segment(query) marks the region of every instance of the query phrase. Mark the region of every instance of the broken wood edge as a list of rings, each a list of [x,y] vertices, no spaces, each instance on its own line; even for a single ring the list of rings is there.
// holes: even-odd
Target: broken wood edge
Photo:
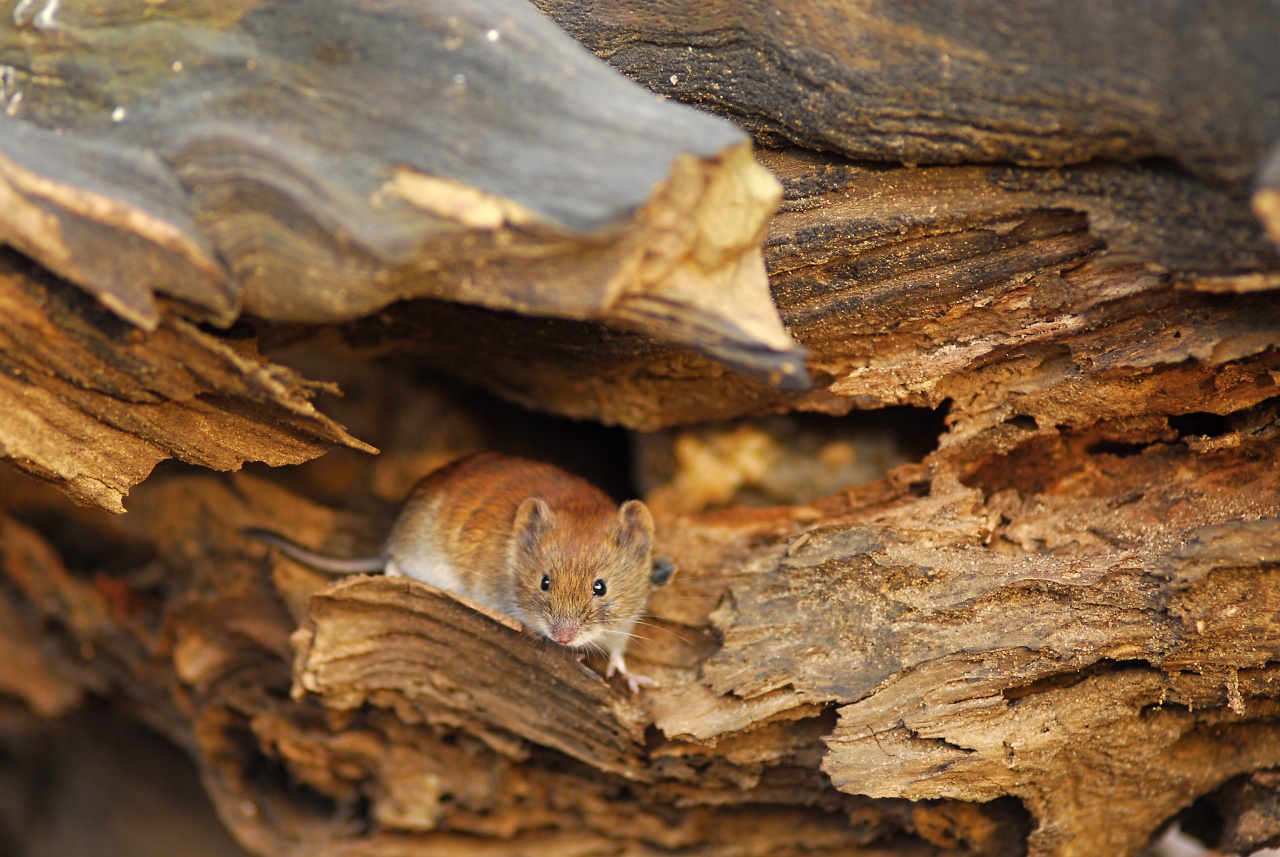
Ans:
[[[668,178],[636,216],[642,236],[632,240],[638,245],[610,287],[617,297],[602,320],[622,320],[625,325],[681,344],[784,391],[804,391],[813,385],[803,365],[807,351],[786,332],[771,295],[761,247],[782,197],[782,184],[755,159],[750,141],[725,149],[714,160],[678,155]]]
[[[215,336],[174,312],[163,312],[155,331],[138,330],[71,283],[11,253],[0,260],[0,343],[7,352],[8,371],[0,378],[0,398],[9,404],[0,409],[0,454],[31,475],[55,485],[78,502],[122,514],[129,489],[145,480],[158,462],[170,458],[227,472],[259,459],[273,465],[304,462],[340,445],[372,454],[377,451],[315,408],[309,397],[326,387],[261,357],[252,345]]]
[[[375,200],[397,198],[435,217],[453,221],[482,243],[475,264],[459,263],[437,270],[416,262],[396,271],[388,289],[366,293],[353,305],[284,307],[279,301],[261,305],[251,292],[248,309],[264,319],[317,325],[347,323],[374,316],[392,304],[424,298],[529,316],[594,322],[643,334],[670,346],[684,347],[746,376],[783,390],[805,390],[812,386],[805,367],[806,350],[789,335],[773,302],[761,247],[782,196],[781,184],[754,157],[751,142],[745,139],[710,155],[678,154],[671,159],[666,176],[628,219],[596,234],[575,233],[548,222],[515,201],[443,178],[401,169],[375,195]]]
[[[113,312],[146,331],[153,331],[161,321],[156,293],[165,293],[185,302],[215,323],[229,325],[240,310],[237,292],[220,260],[199,232],[176,180],[152,153],[142,149],[60,135],[0,116],[0,199],[8,213],[0,224],[2,240],[87,291]],[[48,175],[39,170],[51,156],[69,175]],[[125,177],[135,178],[138,186],[124,187],[111,184]]]
[[[408,578],[361,576],[332,583],[309,598],[307,618],[294,634],[293,695],[297,700],[311,692],[326,706],[343,711],[399,697],[430,722],[439,716],[470,718],[484,727],[559,751],[604,772],[643,782],[650,778],[640,757],[647,718],[640,706],[621,690],[575,660],[569,650],[532,636],[516,620],[491,611],[476,603]],[[508,742],[491,742],[497,750]]]

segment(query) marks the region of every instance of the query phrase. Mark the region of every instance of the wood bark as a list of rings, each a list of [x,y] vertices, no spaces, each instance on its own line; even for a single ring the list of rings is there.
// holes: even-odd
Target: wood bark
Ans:
[[[777,183],[751,159],[749,138],[729,123],[651,95],[600,63],[528,5],[510,0],[368,5],[337,0],[282,5],[248,2],[161,7],[69,1],[52,5],[27,4],[0,23],[0,193],[7,204],[0,231],[5,241],[91,292],[122,317],[148,329],[159,319],[155,293],[170,295],[224,326],[243,311],[263,319],[319,323],[361,317],[404,297],[432,296],[536,315],[601,319],[686,343],[766,379],[804,385],[798,354],[769,303],[758,244],[777,202]]]
[[[814,0],[779,4],[760,0],[683,7],[660,0],[538,0],[536,5],[613,66],[654,91],[730,116],[763,140],[872,160],[919,164],[1011,162],[1031,166],[1055,166],[1092,161],[1170,159],[1199,174],[1246,184],[1280,134],[1280,86],[1273,47],[1280,34],[1280,7],[1272,0],[1240,3],[1225,11],[1188,0],[1143,4],[1101,2],[1032,4],[1014,7],[992,0],[958,6],[933,0],[889,4],[867,0]]]
[[[1198,375],[1204,384],[1222,361],[1266,351],[1274,341],[1278,255],[1250,211],[1250,197],[1194,178],[1147,167],[1099,166],[1046,171],[1003,167],[880,168],[806,153],[762,151],[760,157],[784,183],[785,199],[764,246],[774,297],[791,334],[810,351],[814,391],[790,395],[726,372],[696,355],[597,327],[489,316],[460,308],[410,305],[349,327],[349,341],[374,353],[409,349],[527,406],[649,430],[683,422],[800,409],[831,413],[901,404],[935,407],[950,399],[953,420],[991,425],[1018,414],[1051,424],[1227,410],[1187,387],[1182,404],[1127,390],[1163,372]],[[1126,370],[1145,377],[1120,380]],[[1038,378],[1024,389],[1028,371]]]
[[[0,274],[4,371],[4,454],[63,493],[6,470],[0,482],[0,693],[47,717],[75,710],[90,695],[108,696],[191,754],[223,821],[254,854],[987,854],[1135,854],[1173,819],[1239,851],[1280,843],[1275,776],[1280,764],[1280,288],[1275,166],[1248,180],[1277,139],[1273,7],[1240,4],[1211,22],[1199,4],[1168,3],[1131,15],[1064,4],[964,19],[927,4],[714,4],[697,13],[633,2],[540,5],[629,76],[739,118],[764,141],[811,147],[759,149],[756,156],[784,188],[780,212],[735,229],[735,259],[759,237],[778,315],[808,355],[813,390],[789,391],[729,371],[688,312],[644,335],[617,315],[557,311],[554,318],[420,297],[324,328],[256,320],[223,333],[193,321],[167,291],[150,330],[132,328],[67,282],[10,253]],[[680,569],[655,595],[630,665],[659,683],[638,696],[502,616],[412,581],[363,576],[332,582],[241,538],[243,526],[267,526],[336,556],[374,551],[408,481],[480,440],[585,466],[597,441],[440,387],[429,372],[477,383],[530,409],[663,433],[634,439],[663,554]],[[927,454],[894,445],[888,472],[862,485],[811,487],[869,449],[854,437],[876,410],[895,435],[927,434]],[[137,485],[163,456],[222,471],[252,460],[283,463],[372,442],[383,455],[228,476],[169,466]],[[292,360],[354,394],[316,412]],[[587,278],[596,237],[538,245]],[[670,160],[661,160],[632,213],[671,190]],[[127,516],[72,506],[62,494],[113,509],[131,487]],[[467,278],[472,258],[441,257],[441,276]],[[18,247],[74,281],[75,271],[11,235]],[[693,201],[662,207],[681,222],[708,214]],[[507,268],[537,280],[541,260],[515,256]],[[69,223],[64,192],[36,195]],[[846,417],[815,427],[799,411]]]
[[[171,457],[218,470],[235,470],[248,460],[283,465],[309,460],[336,446],[376,452],[313,407],[309,399],[325,387],[260,357],[251,339],[220,337],[173,313],[146,334],[95,305],[89,298],[9,251],[0,255],[0,423],[0,453],[30,474],[55,484],[76,500],[123,513],[123,497],[161,461]]]

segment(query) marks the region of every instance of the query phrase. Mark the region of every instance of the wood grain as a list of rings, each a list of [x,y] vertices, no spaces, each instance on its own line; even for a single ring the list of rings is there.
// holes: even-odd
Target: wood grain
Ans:
[[[613,66],[651,90],[731,117],[767,143],[796,145],[860,159],[916,164],[1011,163],[1036,166],[1165,158],[1201,174],[1245,184],[1280,133],[1280,67],[1272,47],[1280,33],[1275,2],[1235,3],[1230,10],[1211,9],[1190,0],[1141,7],[1066,0],[1012,8],[997,1],[957,6],[943,2],[792,0],[700,4],[696,9],[657,0],[538,0],[536,5]]]
[[[655,97],[608,68],[528,5],[517,0],[365,4],[347,0],[150,7],[68,0],[43,17],[27,7],[0,22],[0,201],[0,238],[89,291],[120,316],[148,330],[160,322],[156,294],[181,299],[189,311],[226,327],[241,314],[287,322],[328,323],[366,316],[401,299],[428,296],[541,316],[602,320],[686,345],[773,384],[805,386],[801,356],[771,306],[758,244],[778,202],[778,184],[752,159],[748,137],[728,122]]]

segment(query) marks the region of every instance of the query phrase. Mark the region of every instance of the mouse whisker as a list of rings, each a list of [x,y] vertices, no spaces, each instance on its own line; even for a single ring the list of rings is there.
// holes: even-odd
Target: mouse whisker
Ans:
[[[674,637],[683,643],[690,646],[697,646],[696,642],[666,625],[660,625],[656,623],[648,622],[637,620],[636,625],[658,629],[661,631]],[[657,642],[651,638],[643,637],[633,634],[632,636],[638,639],[643,639],[652,642]]]
[[[653,651],[654,647],[654,641],[647,638],[636,635],[630,635],[629,640],[630,643],[634,643],[647,653]]]

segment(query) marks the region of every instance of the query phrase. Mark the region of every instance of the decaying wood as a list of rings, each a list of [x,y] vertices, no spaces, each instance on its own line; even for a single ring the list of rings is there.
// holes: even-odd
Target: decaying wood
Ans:
[[[351,326],[349,340],[374,352],[409,350],[527,406],[649,430],[692,421],[801,409],[832,413],[898,404],[934,407],[950,399],[953,419],[987,427],[1018,414],[1048,423],[1144,418],[1196,411],[1229,412],[1189,394],[1181,406],[1161,397],[1162,373],[1175,373],[1183,383],[1209,384],[1221,366],[1254,353],[1268,366],[1267,349],[1276,343],[1280,257],[1249,210],[1248,197],[1184,175],[1145,167],[1096,166],[1050,171],[969,166],[909,169],[867,166],[800,152],[762,152],[760,158],[783,182],[787,195],[764,246],[775,299],[789,330],[808,350],[815,391],[787,395],[723,370],[698,356],[596,326],[537,322],[454,307],[409,305]],[[1265,368],[1254,381],[1256,401],[1271,394]]]
[[[133,488],[124,517],[82,507],[19,474],[0,472],[0,693],[50,717],[106,694],[192,755],[225,824],[257,855],[351,854],[1078,855],[1135,854],[1172,819],[1212,807],[1222,847],[1280,845],[1275,778],[1280,761],[1280,289],[1274,168],[1247,182],[1277,136],[1274,7],[1235,5],[1207,30],[1199,4],[1169,3],[1140,16],[1054,5],[961,18],[940,8],[748,3],[689,12],[658,3],[541,4],[627,73],[748,120],[758,135],[833,151],[762,150],[786,194],[771,225],[741,137],[622,86],[616,119],[577,102],[600,73],[587,63],[561,90],[620,139],[635,195],[584,182],[578,168],[611,171],[568,141],[521,140],[570,157],[547,174],[484,160],[462,185],[442,188],[404,153],[347,172],[317,140],[275,137],[269,151],[234,121],[235,105],[278,105],[305,129],[345,109],[375,124],[379,143],[404,139],[378,124],[374,51],[419,25],[447,48],[450,24],[437,28],[340,4],[233,5],[206,19],[209,63],[142,50],[139,75],[163,73],[178,101],[123,102],[108,76],[83,74],[121,45],[62,55],[60,36],[140,35],[157,49],[182,43],[181,10],[95,12],[67,1],[0,24],[37,47],[0,82],[13,118],[0,127],[0,190],[9,195],[8,241],[155,329],[144,333],[14,255],[0,256],[1,432],[5,455],[78,499],[111,509],[163,456],[224,470],[248,460],[295,461],[355,440],[306,403],[313,386],[263,360],[301,342],[345,365],[371,356],[353,389],[412,416],[388,420],[382,407],[350,423],[386,457],[335,465],[351,473],[218,475],[174,466]],[[477,425],[482,408],[447,415],[423,365],[481,384],[527,407],[665,433],[641,442],[662,554],[677,564],[627,658],[659,684],[637,696],[509,620],[415,582],[362,576],[333,582],[242,539],[243,526],[267,526],[335,555],[368,553],[386,531],[385,500],[450,448],[443,425]],[[184,317],[183,301],[221,318],[293,259],[303,301],[311,287],[381,270],[380,297],[408,277],[515,276],[514,290],[648,258],[641,245],[714,269],[723,301],[761,236],[775,302],[791,333],[808,351],[815,389],[793,394],[731,373],[705,356],[735,338],[645,295],[632,318],[579,309],[528,319],[533,305],[409,300],[325,332],[262,321],[219,337]],[[815,467],[837,472],[866,446],[802,440],[790,421],[685,424],[801,410],[844,415],[885,408],[934,432],[933,450],[860,487],[805,490]],[[480,4],[460,16],[459,58],[512,61],[542,27],[524,12]],[[236,72],[182,123],[167,123],[220,65]],[[79,104],[84,138],[37,120],[53,104]],[[391,70],[451,85],[434,59],[386,52],[406,63]],[[287,80],[324,78],[315,88],[261,91],[249,60]],[[674,117],[653,160],[639,118]],[[277,37],[306,14],[309,60]],[[528,449],[527,427],[491,425],[498,446]],[[161,289],[160,269],[183,273],[188,293]],[[51,80],[82,80],[90,93],[40,91]],[[553,54],[573,66],[582,54],[548,35]],[[253,220],[256,209],[333,216]],[[579,230],[539,189],[595,225]],[[92,149],[110,169],[64,165]],[[466,70],[466,102],[488,78]],[[264,170],[263,184],[243,183],[245,163]],[[532,195],[482,183],[503,176]]]
[[[128,4],[50,4],[48,15],[27,7],[0,21],[0,236],[141,329],[135,335],[103,315],[76,321],[89,340],[130,343],[117,358],[72,348],[66,361],[50,360],[58,339],[40,339],[49,355],[28,347],[38,321],[24,320],[32,305],[17,294],[0,300],[6,324],[35,327],[6,335],[11,369],[0,452],[76,498],[122,511],[121,497],[165,457],[232,469],[247,460],[284,464],[315,456],[320,441],[365,446],[328,423],[299,394],[306,388],[283,369],[247,361],[183,319],[183,312],[228,324],[242,308],[261,319],[333,321],[361,316],[397,299],[425,294],[533,314],[600,319],[691,346],[785,387],[803,386],[806,372],[770,301],[758,246],[777,202],[777,183],[753,159],[745,136],[725,122],[661,102],[596,61],[520,1],[373,10],[344,2],[262,7],[244,3],[214,15],[209,10],[139,10]],[[232,361],[229,371],[205,371],[193,386],[181,363],[210,362],[196,354],[176,354],[171,330]],[[279,399],[291,428],[240,431],[245,411],[260,423],[266,400]],[[42,394],[19,381],[24,372],[54,373]],[[187,402],[180,421],[176,409],[157,410],[155,396]],[[100,376],[92,367],[106,360],[128,380]],[[177,299],[162,316],[155,294]],[[114,399],[90,392],[124,384]]]
[[[518,852],[602,854],[629,840],[640,853],[685,847],[730,855],[749,842],[752,853],[840,853],[865,844],[869,854],[905,852],[875,843],[899,830],[925,830],[905,853],[932,854],[949,838],[1009,854],[1018,841],[1019,814],[1006,804],[970,811],[948,804],[927,807],[839,795],[818,770],[822,737],[834,724],[824,707],[737,703],[677,682],[715,647],[704,633],[677,620],[659,627],[637,654],[669,687],[662,697],[636,699],[553,648],[416,583],[362,577],[316,593],[320,577],[285,564],[269,572],[256,547],[242,554],[234,530],[281,509],[296,527],[359,529],[359,524],[250,478],[223,481],[200,475],[149,482],[134,493],[129,516],[92,520],[119,545],[164,531],[154,561],[176,573],[159,575],[145,565],[87,579],[68,572],[35,531],[7,518],[1,537],[10,591],[23,613],[72,609],[66,652],[45,645],[46,656],[104,675],[156,725],[196,753],[221,814],[242,841],[261,854],[301,854],[325,844],[326,853],[387,854],[423,847],[467,853],[457,834],[500,838]],[[727,716],[758,729],[701,743],[644,734],[656,705],[724,727]],[[288,638],[297,614],[309,616],[296,636],[299,684],[288,699]],[[4,691],[22,698],[31,679],[21,676]],[[705,592],[688,593],[705,606]]]
[[[898,4],[820,0],[717,2],[678,7],[660,0],[536,0],[539,7],[609,63],[653,91],[727,115],[766,141],[846,154],[853,158],[921,164],[1009,162],[1037,166],[1168,157],[1197,172],[1236,182],[1248,181],[1280,133],[1280,61],[1273,48],[1280,36],[1280,7],[1272,0],[1238,3],[1224,9],[1186,0],[1141,7],[1066,0],[1013,7],[995,0],[957,6],[941,2]]]
[[[1262,771],[1247,777],[1238,778],[1213,796],[1211,803],[1216,818],[1221,820],[1223,829],[1221,846],[1225,851],[1252,854],[1275,840],[1274,821],[1280,813],[1280,802],[1277,793],[1277,774],[1273,771]],[[1194,827],[1196,819],[1189,819],[1188,827]]]
[[[0,453],[32,475],[55,484],[77,500],[121,513],[127,491],[147,477],[157,463],[171,457],[217,470],[235,470],[248,460],[292,465],[315,457],[336,446],[375,451],[314,408],[309,399],[325,386],[307,382],[289,370],[262,359],[251,341],[222,339],[177,316],[166,316],[155,331],[143,333],[98,307],[76,289],[8,251],[0,257]]]
[[[162,7],[69,1],[26,5],[0,20],[0,203],[0,238],[96,295],[119,315],[149,330],[160,322],[153,292],[175,297],[217,324],[229,324],[241,310],[265,320],[329,322],[360,317],[402,298],[432,296],[536,315],[599,319],[691,346],[777,384],[804,386],[801,358],[770,303],[758,245],[778,199],[777,184],[752,160],[748,137],[725,121],[659,99],[613,72],[520,0],[377,5],[331,0]]]
[[[589,671],[545,644],[529,646],[519,623],[467,599],[455,599],[403,579],[349,580],[307,600],[308,625],[298,633],[294,694],[318,693],[332,699],[336,706],[357,710],[371,696],[398,694],[420,709],[424,721],[456,726],[469,723],[474,734],[485,738],[485,726],[501,732],[494,742],[509,743],[513,735],[630,779],[645,779],[638,757],[644,733],[639,710],[628,698],[615,695]],[[546,705],[548,696],[558,699],[554,708]]]
[[[513,849],[571,847],[595,854],[616,846],[729,848],[723,838],[748,806],[758,828],[732,845],[763,854],[782,840],[820,854],[911,833],[921,854],[960,844],[974,853],[1017,853],[1022,823],[998,797],[1013,795],[1032,813],[1032,854],[1130,853],[1175,812],[1240,775],[1280,765],[1274,661],[1280,649],[1280,488],[1274,413],[1259,413],[1216,436],[1121,449],[1091,431],[1007,429],[1006,452],[981,468],[947,448],[875,485],[797,507],[709,512],[661,522],[661,549],[682,567],[676,581],[655,593],[652,621],[631,659],[661,684],[635,701],[555,648],[414,582],[361,577],[332,584],[237,540],[238,527],[272,520],[296,537],[353,552],[375,526],[354,515],[338,515],[255,479],[190,476],[148,482],[134,492],[128,517],[90,520],[112,544],[148,544],[156,559],[90,579],[68,574],[37,532],[9,520],[2,553],[14,612],[67,620],[42,646],[54,674],[105,676],[198,755],[223,816],[244,842],[263,854],[298,854],[296,841],[325,842],[338,853],[396,853],[408,843],[457,848],[455,834],[510,837]],[[968,816],[953,799],[988,806]],[[898,798],[944,800],[943,804],[903,805]],[[4,691],[23,698],[25,674]],[[567,829],[547,840],[547,823]]]

